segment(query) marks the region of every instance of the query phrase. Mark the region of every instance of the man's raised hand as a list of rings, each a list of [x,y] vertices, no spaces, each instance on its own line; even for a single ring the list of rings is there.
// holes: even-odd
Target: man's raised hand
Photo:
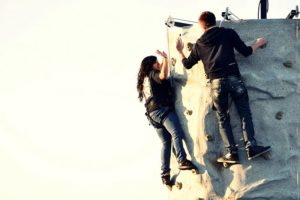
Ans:
[[[184,43],[183,43],[181,38],[179,37],[176,42],[176,48],[179,53],[183,53],[182,52],[184,48]]]

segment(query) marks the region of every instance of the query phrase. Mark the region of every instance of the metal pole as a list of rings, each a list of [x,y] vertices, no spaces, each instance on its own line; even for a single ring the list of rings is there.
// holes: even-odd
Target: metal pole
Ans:
[[[267,19],[267,1],[269,0],[261,0],[261,19]]]
[[[168,45],[167,43],[168,47],[168,58],[169,72],[168,71],[170,78],[170,82],[172,89],[173,87],[173,80],[172,69],[171,56],[169,38],[169,27],[165,27],[167,28],[167,41]]]

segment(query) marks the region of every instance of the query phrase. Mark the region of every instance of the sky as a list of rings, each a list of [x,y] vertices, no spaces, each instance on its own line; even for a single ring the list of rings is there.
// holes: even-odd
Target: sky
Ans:
[[[135,88],[137,72],[141,61],[144,57],[155,53],[156,49],[167,50],[165,20],[170,16],[195,21],[203,10],[213,11],[220,20],[222,11],[229,7],[232,12],[242,19],[257,19],[258,0],[208,0],[185,0],[130,0],[126,1],[82,0],[0,0],[0,7],[0,164],[0,200],[55,200],[144,199],[167,199],[167,189],[162,186],[160,178],[160,141],[153,128],[149,126],[145,117],[143,104],[138,102]],[[300,1],[288,0],[283,4],[281,0],[271,0],[270,4],[268,18],[284,18]]]

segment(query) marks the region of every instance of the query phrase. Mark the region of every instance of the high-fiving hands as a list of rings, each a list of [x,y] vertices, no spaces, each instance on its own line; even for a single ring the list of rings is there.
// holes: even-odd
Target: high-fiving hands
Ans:
[[[166,53],[163,51],[157,50],[156,53],[164,58],[167,58],[168,57]]]
[[[176,48],[179,53],[183,53],[182,52],[184,48],[184,44],[181,38],[179,37],[176,42]]]
[[[184,44],[181,38],[179,36],[176,42],[176,48],[180,55],[182,59],[186,58],[183,52],[184,46]]]
[[[164,80],[168,78],[169,77],[169,73],[168,58],[167,60],[168,56],[164,51],[157,50],[156,53],[161,56],[163,57],[162,62],[159,67],[160,69],[160,71],[159,76],[160,80]]]

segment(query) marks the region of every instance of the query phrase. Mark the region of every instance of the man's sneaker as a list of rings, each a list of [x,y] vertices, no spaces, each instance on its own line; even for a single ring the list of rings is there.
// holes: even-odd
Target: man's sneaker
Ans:
[[[180,163],[179,164],[179,169],[181,170],[185,170],[196,169],[196,167],[191,161],[187,160],[184,161]]]
[[[248,158],[248,160],[250,160],[259,156],[269,151],[272,148],[269,146],[265,146],[267,147],[261,146],[250,146],[250,147],[246,149],[247,154]]]
[[[228,153],[218,159],[218,161],[228,163],[238,163],[239,161],[239,159],[237,151],[228,151]]]

